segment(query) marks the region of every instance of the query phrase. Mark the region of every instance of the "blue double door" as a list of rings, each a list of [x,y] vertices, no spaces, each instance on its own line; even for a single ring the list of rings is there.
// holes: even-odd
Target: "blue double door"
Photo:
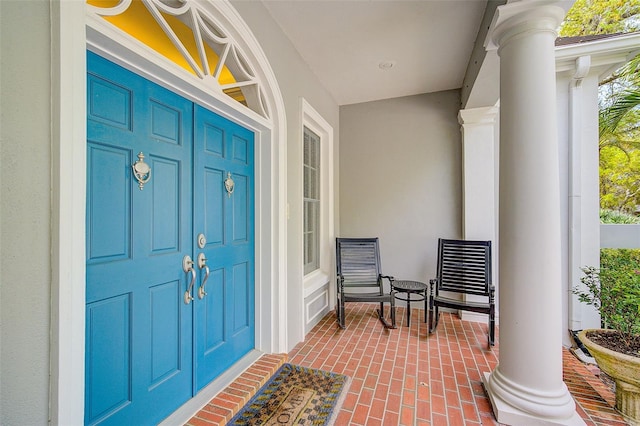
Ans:
[[[89,52],[87,59],[87,133],[86,286],[85,424],[157,424],[254,347],[254,136],[252,132],[101,57]]]

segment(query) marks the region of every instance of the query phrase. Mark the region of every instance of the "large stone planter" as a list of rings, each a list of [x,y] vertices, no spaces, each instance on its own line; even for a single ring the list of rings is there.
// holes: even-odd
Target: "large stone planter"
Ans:
[[[606,332],[610,332],[610,330],[601,330],[583,330],[578,336],[580,340],[594,357],[600,369],[615,380],[616,388],[616,409],[633,425],[640,425],[640,358],[627,355],[607,349],[595,343],[587,338],[586,334],[591,331]]]

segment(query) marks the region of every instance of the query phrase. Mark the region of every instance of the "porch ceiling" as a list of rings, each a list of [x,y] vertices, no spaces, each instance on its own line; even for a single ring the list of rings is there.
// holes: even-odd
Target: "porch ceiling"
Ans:
[[[303,58],[340,105],[349,104],[461,88],[488,0],[384,0],[370,1],[338,0],[334,1],[318,0],[261,0]],[[394,65],[385,69],[385,64]]]

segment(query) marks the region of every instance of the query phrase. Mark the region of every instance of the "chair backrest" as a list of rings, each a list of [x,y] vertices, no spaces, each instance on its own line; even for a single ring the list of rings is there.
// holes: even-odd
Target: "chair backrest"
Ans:
[[[480,295],[489,295],[489,290],[492,284],[491,257],[491,241],[454,240],[444,239],[439,239],[438,246],[438,255],[437,274],[439,290]]]
[[[344,277],[344,287],[366,287],[377,286],[380,284],[378,279],[381,270],[378,238],[336,238],[336,259],[337,275]]]

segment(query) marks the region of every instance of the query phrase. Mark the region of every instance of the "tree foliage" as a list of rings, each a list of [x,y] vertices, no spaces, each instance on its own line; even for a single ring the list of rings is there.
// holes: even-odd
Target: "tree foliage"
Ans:
[[[640,151],[636,150],[629,150],[628,153],[614,146],[604,146],[600,151],[600,202],[601,208],[613,210],[630,214],[635,213],[637,204],[640,205]]]
[[[640,77],[640,55],[636,57],[601,82],[599,93],[600,203],[602,208],[633,214],[640,203]],[[625,33],[640,31],[640,0],[576,0],[559,29],[559,36],[564,37]]]
[[[576,0],[566,17],[559,30],[559,35],[562,37],[602,34],[628,33],[640,30],[640,22],[638,18],[640,14],[640,0]]]
[[[599,112],[600,182],[600,203],[602,208],[613,209],[631,214],[635,212],[640,203],[640,55],[615,73],[613,77],[600,86]]]

